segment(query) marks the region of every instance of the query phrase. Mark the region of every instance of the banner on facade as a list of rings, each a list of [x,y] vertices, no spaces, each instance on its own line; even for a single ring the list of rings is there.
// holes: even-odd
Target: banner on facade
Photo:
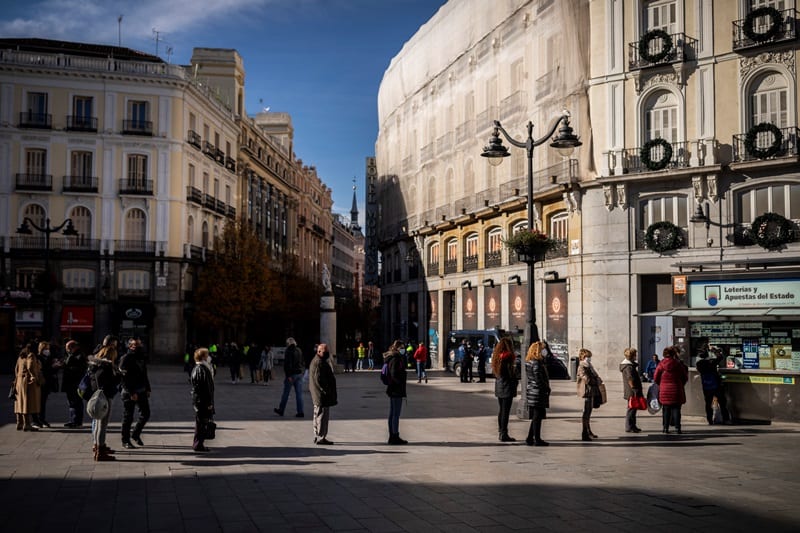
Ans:
[[[484,328],[489,329],[495,327],[501,328],[501,294],[500,287],[484,287]]]
[[[438,306],[438,291],[433,291],[428,293],[428,311],[427,315],[428,319],[428,343],[429,357],[432,367],[439,368],[438,359],[438,341],[439,343],[438,328],[439,315]]]
[[[545,283],[545,297],[546,307],[545,311],[546,331],[547,341],[554,355],[558,358],[569,368],[568,335],[568,313],[566,284],[566,280],[560,280]]]
[[[477,329],[477,290],[462,288],[462,329]]]
[[[365,248],[364,281],[365,285],[378,285],[379,281],[378,256],[378,210],[377,189],[377,170],[375,157],[366,157],[366,198],[365,221]]]
[[[522,285],[512,284],[508,286],[509,288],[509,317],[508,330],[513,331],[525,329],[527,317],[527,285]]]

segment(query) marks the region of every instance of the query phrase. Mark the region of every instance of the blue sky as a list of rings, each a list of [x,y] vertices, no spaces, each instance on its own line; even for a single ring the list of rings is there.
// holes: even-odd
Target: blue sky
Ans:
[[[250,116],[263,108],[291,114],[295,131],[295,152],[307,165],[314,165],[323,181],[333,190],[334,212],[349,213],[352,201],[352,179],[357,178],[359,209],[363,220],[365,157],[373,155],[377,131],[377,92],[384,70],[407,41],[447,0],[149,0],[125,1],[101,0],[0,0],[0,37],[35,37],[117,45],[121,36],[122,45],[153,54],[157,53],[154,30],[158,31],[158,55],[173,63],[188,64],[193,47],[235,48],[242,55],[246,71],[246,108]]]

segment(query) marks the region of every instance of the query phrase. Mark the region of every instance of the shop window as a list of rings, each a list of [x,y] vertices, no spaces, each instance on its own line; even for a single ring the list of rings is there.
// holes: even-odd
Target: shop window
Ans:
[[[144,291],[149,291],[150,287],[150,274],[148,271],[138,270],[121,270],[118,274],[118,289],[121,291],[133,291],[137,292]]]
[[[63,284],[66,289],[92,289],[96,287],[96,274],[94,270],[88,269],[65,269],[63,272]]]

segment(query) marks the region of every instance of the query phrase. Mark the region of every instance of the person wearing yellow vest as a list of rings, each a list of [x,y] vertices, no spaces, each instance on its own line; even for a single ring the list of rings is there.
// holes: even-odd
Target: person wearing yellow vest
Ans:
[[[364,370],[363,365],[366,358],[366,350],[363,343],[359,343],[359,345],[357,348],[357,361],[356,370]]]

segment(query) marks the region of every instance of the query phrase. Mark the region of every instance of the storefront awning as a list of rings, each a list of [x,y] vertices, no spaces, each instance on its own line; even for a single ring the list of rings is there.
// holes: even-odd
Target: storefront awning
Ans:
[[[88,332],[93,330],[94,318],[94,308],[86,306],[65,306],[62,311],[61,323],[60,327],[61,331]]]

